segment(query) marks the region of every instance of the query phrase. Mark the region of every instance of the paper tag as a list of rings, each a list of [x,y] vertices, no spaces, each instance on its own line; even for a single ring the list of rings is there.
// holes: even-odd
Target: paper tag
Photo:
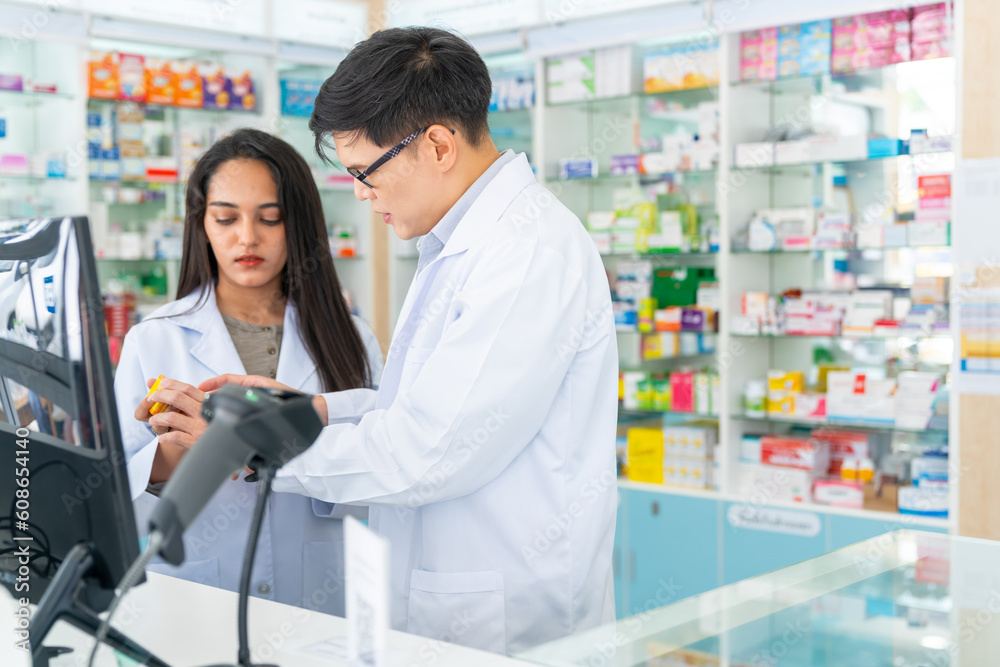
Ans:
[[[345,552],[346,616],[348,624],[347,654],[349,667],[387,667],[388,632],[390,624],[390,592],[389,543],[358,521],[348,515],[345,519]]]

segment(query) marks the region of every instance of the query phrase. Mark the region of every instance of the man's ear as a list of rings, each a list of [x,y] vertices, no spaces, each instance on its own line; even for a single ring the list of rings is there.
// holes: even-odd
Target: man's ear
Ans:
[[[433,125],[426,131],[426,139],[433,149],[435,162],[441,172],[445,172],[452,168],[457,159],[458,143],[452,131],[448,128],[442,125]]]

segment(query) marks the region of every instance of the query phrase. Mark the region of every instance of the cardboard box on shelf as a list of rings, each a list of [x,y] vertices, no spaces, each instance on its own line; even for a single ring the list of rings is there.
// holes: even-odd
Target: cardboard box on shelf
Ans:
[[[783,436],[766,435],[761,438],[761,464],[804,470],[816,475],[825,475],[829,467],[829,449],[827,443],[809,438],[799,438]]]
[[[805,388],[805,376],[803,372],[796,371],[768,370],[768,389],[772,392],[802,392]]]
[[[864,507],[864,489],[862,484],[855,482],[836,480],[817,480],[813,487],[813,501],[820,504],[839,507],[860,509]]]
[[[830,463],[827,473],[833,476],[840,476],[842,464],[845,459],[861,459],[870,458],[871,454],[868,434],[864,432],[819,428],[811,431],[811,438],[819,442],[826,443],[830,453]]]
[[[741,32],[740,71],[740,81],[774,80],[777,76],[778,28],[765,28],[765,29]]]
[[[741,462],[735,465],[735,485],[738,495],[753,503],[759,498],[763,501],[794,502],[810,502],[812,498],[812,488],[815,478],[809,471],[792,468]]]

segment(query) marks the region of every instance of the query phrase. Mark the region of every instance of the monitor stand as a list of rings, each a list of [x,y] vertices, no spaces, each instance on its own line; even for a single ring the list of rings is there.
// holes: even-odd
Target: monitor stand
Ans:
[[[89,635],[96,636],[101,622],[99,615],[78,600],[77,593],[84,579],[91,571],[95,564],[93,552],[90,545],[80,543],[70,550],[41,599],[29,627],[29,637],[35,667],[47,667],[49,659],[65,652],[56,647],[43,647],[42,643],[57,620],[63,619]],[[171,667],[115,628],[110,628],[104,643],[137,662],[154,667]]]

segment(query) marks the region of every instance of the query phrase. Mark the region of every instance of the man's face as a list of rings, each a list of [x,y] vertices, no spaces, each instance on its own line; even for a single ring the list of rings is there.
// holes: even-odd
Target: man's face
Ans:
[[[357,199],[370,201],[374,212],[382,215],[384,222],[391,225],[400,239],[407,240],[425,235],[436,225],[441,216],[437,212],[440,201],[435,198],[435,187],[441,174],[434,166],[434,147],[428,144],[427,132],[420,134],[395,157],[384,163],[365,179],[372,187],[370,188],[356,179],[354,192]],[[390,147],[379,147],[356,135],[333,135],[338,159],[347,167],[363,171],[380,158]]]

